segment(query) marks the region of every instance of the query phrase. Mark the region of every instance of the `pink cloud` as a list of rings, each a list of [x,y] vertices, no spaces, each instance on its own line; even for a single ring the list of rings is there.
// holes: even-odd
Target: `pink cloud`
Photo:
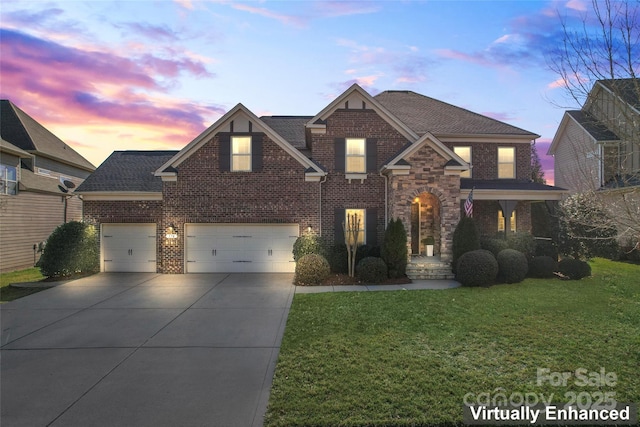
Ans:
[[[274,19],[286,25],[289,25],[300,28],[306,27],[307,23],[307,19],[303,18],[299,16],[277,13],[265,8],[257,7],[242,3],[235,3],[231,5],[234,9],[243,11],[262,16],[267,18]]]
[[[225,111],[223,107],[216,105],[195,105],[187,101],[174,99],[166,95],[167,89],[181,73],[187,73],[200,77],[212,76],[201,62],[194,59],[177,56],[171,59],[161,58],[148,54],[137,57],[124,57],[114,52],[72,47],[34,37],[18,31],[0,29],[2,84],[0,96],[11,100],[47,127],[74,129],[85,137],[92,127],[102,129],[103,134],[111,128],[126,130],[130,133],[153,134],[157,145],[185,144]],[[78,144],[95,146],[96,142],[90,140]]]
[[[517,120],[514,116],[509,113],[503,112],[483,112],[479,114],[481,114],[492,118],[496,120],[507,122]]]
[[[377,12],[382,9],[379,4],[359,1],[324,1],[320,2],[315,2],[315,8],[321,16],[328,17],[347,16],[361,14],[368,14]]]

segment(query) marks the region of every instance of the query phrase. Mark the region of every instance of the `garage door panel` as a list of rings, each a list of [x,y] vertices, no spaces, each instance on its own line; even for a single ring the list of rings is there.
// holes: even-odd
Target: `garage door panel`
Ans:
[[[156,224],[103,224],[101,239],[101,263],[102,271],[109,272],[156,272]]]
[[[187,238],[185,251],[187,260],[186,267],[186,272],[293,272],[296,266],[293,262],[292,249],[298,233],[299,226],[295,224],[280,225],[268,224],[186,224],[186,231]]]

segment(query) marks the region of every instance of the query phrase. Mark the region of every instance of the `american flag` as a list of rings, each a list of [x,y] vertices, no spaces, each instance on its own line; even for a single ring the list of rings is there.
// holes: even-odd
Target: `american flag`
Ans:
[[[473,216],[473,189],[472,189],[469,194],[464,204],[464,208],[465,214],[468,218]]]

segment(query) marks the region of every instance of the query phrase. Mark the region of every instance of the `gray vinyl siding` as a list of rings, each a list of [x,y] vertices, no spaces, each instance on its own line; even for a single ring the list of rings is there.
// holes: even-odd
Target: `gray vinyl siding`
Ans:
[[[31,267],[33,263],[33,245],[46,240],[53,230],[59,225],[63,223],[64,211],[64,200],[61,196],[27,192],[21,192],[15,196],[0,196],[0,271],[4,272]],[[82,203],[76,196],[68,200],[67,221],[82,219]]]
[[[37,167],[46,169],[56,173],[56,175],[61,175],[80,178],[84,180],[88,176],[90,175],[90,172],[65,164],[59,162],[45,157],[37,156],[35,160],[35,166]]]
[[[592,189],[596,189],[600,187],[600,161],[602,154],[600,150],[600,146],[577,124],[571,119],[570,119],[559,142],[554,157],[554,181],[556,186],[568,189],[573,192],[578,192]]]

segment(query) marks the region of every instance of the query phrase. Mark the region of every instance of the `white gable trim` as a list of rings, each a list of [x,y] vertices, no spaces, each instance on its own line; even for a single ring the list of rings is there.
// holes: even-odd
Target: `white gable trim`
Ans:
[[[296,160],[306,169],[310,168],[319,174],[325,175],[325,173],[314,163],[284,139],[243,105],[239,103],[188,144],[173,157],[159,168],[155,171],[154,175],[161,177],[176,176],[175,172],[163,172],[170,167],[176,168],[212,138],[223,128],[229,125],[232,120],[245,115],[254,125],[254,131],[259,131],[263,132],[273,141],[292,157]]]
[[[447,169],[463,171],[470,168],[469,164],[447,147],[437,138],[432,133],[427,133],[400,153],[383,167],[383,169],[392,169],[397,168],[396,162],[409,157],[424,146],[427,145],[434,149],[437,153],[447,160],[454,160],[460,164],[460,166],[449,166],[445,168]]]
[[[354,84],[344,92],[307,123],[306,126],[311,132],[316,133],[326,128],[325,124],[316,123],[325,120],[337,110],[343,107],[346,100],[355,92],[365,99],[366,104],[366,108],[374,110],[387,122],[408,140],[412,142],[418,140],[418,135],[414,132],[384,107],[368,93],[357,84]]]

